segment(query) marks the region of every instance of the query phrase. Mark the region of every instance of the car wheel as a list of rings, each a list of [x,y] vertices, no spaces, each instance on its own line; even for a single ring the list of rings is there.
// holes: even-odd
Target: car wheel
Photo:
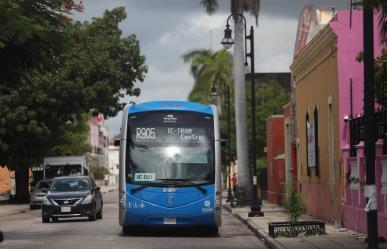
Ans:
[[[56,218],[52,218],[53,223],[54,222],[58,222],[58,218],[54,217]]]
[[[103,208],[101,205],[100,211],[97,213],[96,218],[98,219],[102,219],[103,217]]]
[[[50,218],[46,216],[42,216],[42,223],[48,223],[50,220]]]
[[[90,217],[89,215],[89,220],[94,221],[97,219],[96,208],[95,203],[94,205],[94,209],[93,207]]]
[[[37,208],[35,205],[30,205],[30,210],[33,210]]]

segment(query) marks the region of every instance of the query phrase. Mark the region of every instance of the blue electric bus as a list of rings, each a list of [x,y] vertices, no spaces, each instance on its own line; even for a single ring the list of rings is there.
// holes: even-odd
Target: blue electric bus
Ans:
[[[119,181],[119,221],[124,233],[128,233],[138,226],[151,227],[189,227],[196,226],[205,227],[207,231],[217,235],[221,221],[221,184],[220,139],[218,115],[216,106],[182,101],[155,101],[138,104],[128,105],[124,108],[121,130],[120,144]]]

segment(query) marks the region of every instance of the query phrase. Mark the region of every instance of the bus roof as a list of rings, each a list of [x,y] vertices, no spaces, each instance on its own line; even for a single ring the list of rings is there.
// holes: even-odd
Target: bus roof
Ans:
[[[128,113],[132,113],[148,111],[169,110],[191,111],[196,112],[200,112],[210,114],[212,115],[213,113],[212,107],[210,105],[206,105],[198,103],[185,101],[149,101],[151,102],[147,102],[136,104],[131,105],[128,110]]]

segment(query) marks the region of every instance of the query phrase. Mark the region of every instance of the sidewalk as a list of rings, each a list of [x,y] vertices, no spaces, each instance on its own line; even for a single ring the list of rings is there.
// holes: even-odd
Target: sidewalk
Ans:
[[[268,222],[276,222],[287,221],[286,215],[283,212],[283,208],[280,206],[268,203],[263,200],[262,209],[261,209],[264,213],[264,217],[248,217],[248,213],[250,210],[249,206],[241,207],[231,208],[230,203],[223,202],[224,208],[230,212],[236,217],[246,224],[257,236],[260,239],[271,249],[286,249],[284,248],[294,249],[363,249],[367,248],[367,244],[365,241],[366,235],[343,228],[338,229],[331,224],[325,223],[326,234],[313,236],[299,236],[295,238],[277,237],[279,238],[271,238],[268,233]],[[304,216],[299,221],[316,220],[314,217]],[[387,244],[379,244],[379,249],[387,249]]]
[[[16,214],[28,212],[30,211],[30,208],[28,203],[24,203],[20,204],[11,203],[7,200],[1,200],[0,203],[0,217],[2,217]],[[100,186],[102,194],[103,193],[111,192],[118,188],[118,186],[117,186]]]

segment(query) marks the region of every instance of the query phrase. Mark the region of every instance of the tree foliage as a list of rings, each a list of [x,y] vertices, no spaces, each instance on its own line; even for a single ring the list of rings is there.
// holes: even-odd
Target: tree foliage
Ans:
[[[380,28],[380,37],[382,42],[387,43],[387,1],[383,0],[368,0],[372,7],[378,11],[379,12],[380,12],[379,24]]]
[[[264,149],[266,145],[266,119],[272,115],[279,114],[283,114],[283,106],[288,102],[288,97],[284,88],[275,80],[272,80],[268,82],[264,82],[256,81],[256,99],[255,103],[256,109],[256,133],[257,149],[256,147],[257,158],[264,157]],[[248,113],[251,113],[251,99],[250,88],[247,92],[248,109],[249,109]],[[249,129],[249,134],[252,134],[251,119],[249,115],[248,119]],[[250,135],[249,143],[252,144],[252,138]]]
[[[28,167],[38,164],[57,144],[72,142],[80,138],[68,138],[69,130],[77,128],[66,125],[70,123],[75,124],[81,120],[81,113],[102,113],[106,117],[113,116],[124,107],[118,101],[124,94],[139,95],[140,89],[133,87],[135,83],[144,79],[147,69],[145,65],[145,57],[140,54],[140,48],[135,36],[123,37],[118,24],[127,17],[124,8],[118,8],[104,13],[103,17],[95,18],[90,22],[65,22],[61,15],[62,1],[49,0],[23,1],[8,1],[0,0],[0,107],[0,164],[16,170],[17,197],[21,193],[20,199],[26,199],[28,186]]]
[[[98,167],[92,167],[91,169],[91,173],[95,179],[99,180],[104,179],[104,176],[108,174],[109,174],[109,170],[107,168],[100,166],[96,166]]]
[[[216,86],[224,83],[231,87],[232,85],[231,77],[232,63],[232,58],[230,53],[226,50],[221,50],[214,52],[210,50],[202,49],[204,50],[194,50],[187,53],[183,55],[184,62],[191,62],[191,73],[195,80],[194,86],[189,95],[189,100],[199,102],[208,102],[207,98],[209,95],[210,90],[212,86]]]
[[[214,52],[208,49],[199,49],[197,50],[193,50],[186,53],[182,56],[186,63],[190,62],[191,64],[190,69],[191,73],[195,80],[193,88],[190,92],[188,98],[191,101],[209,104],[217,104],[223,111],[220,112],[220,122],[221,138],[227,138],[227,117],[226,106],[227,102],[226,95],[226,88],[232,89],[231,70],[232,72],[232,58],[230,53],[226,50],[221,50]],[[231,136],[235,138],[235,113],[234,108],[230,108],[231,114]],[[211,98],[210,93],[210,89],[215,86],[219,95],[218,99]],[[231,142],[232,160],[235,155],[236,148],[234,139],[227,139]],[[223,158],[226,154],[226,149],[222,148],[223,152],[222,151]],[[231,106],[233,106],[233,99],[231,96]],[[225,157],[222,161],[226,162]]]
[[[90,131],[89,120],[91,116],[90,114],[82,114],[79,120],[72,122],[68,122],[63,125],[59,128],[59,136],[54,146],[50,150],[46,156],[62,156],[79,155],[83,155],[91,151],[91,145],[87,143],[87,139]]]
[[[140,93],[140,89],[133,86],[138,81],[143,81],[148,68],[144,65],[145,61],[145,57],[140,54],[139,43],[134,34],[127,37],[121,37],[122,33],[118,26],[126,17],[125,9],[121,7],[104,13],[103,18],[93,18],[92,22],[77,22],[70,26],[68,31],[71,35],[72,49],[62,57],[63,62],[58,80],[70,85],[67,87],[80,97],[78,105],[88,111],[92,108],[95,113],[103,113],[105,117],[112,117],[124,107],[119,102],[119,98],[124,96],[125,94],[138,96]]]
[[[60,15],[62,8],[62,2],[59,0],[37,0],[33,1],[11,0],[0,0],[0,78],[1,84],[13,84],[27,73],[30,68],[34,68],[50,67],[54,60],[54,56],[58,55],[63,50],[67,36],[63,31],[65,23]]]
[[[227,103],[226,94],[226,90],[227,84],[222,83],[222,77],[216,77],[219,75],[226,75],[230,77],[232,69],[232,59],[230,54],[226,50],[221,50],[214,53],[209,50],[193,50],[183,55],[184,62],[191,62],[190,70],[195,80],[194,86],[189,95],[189,100],[204,103],[210,103],[219,105],[222,110],[220,117],[221,138],[227,138],[227,118],[226,107]],[[257,144],[256,152],[258,159],[264,157],[264,148],[266,145],[266,119],[273,114],[280,114],[288,99],[285,89],[275,80],[265,82],[256,81],[256,122]],[[235,124],[235,109],[231,108],[231,129],[232,133],[231,146],[233,159],[235,159],[236,152],[235,133],[236,129]],[[215,85],[220,96],[220,101],[216,102],[216,99],[210,98],[210,88]],[[250,91],[248,89],[247,94],[247,107],[251,107]],[[249,130],[249,134],[252,134],[251,119],[250,114],[248,118]],[[231,93],[231,106],[235,104]],[[248,113],[252,113],[249,108]],[[224,156],[227,151],[223,151]],[[250,144],[252,139],[250,135]]]
[[[379,104],[385,108],[387,108],[387,50],[383,49],[380,57],[378,57],[375,61],[375,94],[376,100]]]

